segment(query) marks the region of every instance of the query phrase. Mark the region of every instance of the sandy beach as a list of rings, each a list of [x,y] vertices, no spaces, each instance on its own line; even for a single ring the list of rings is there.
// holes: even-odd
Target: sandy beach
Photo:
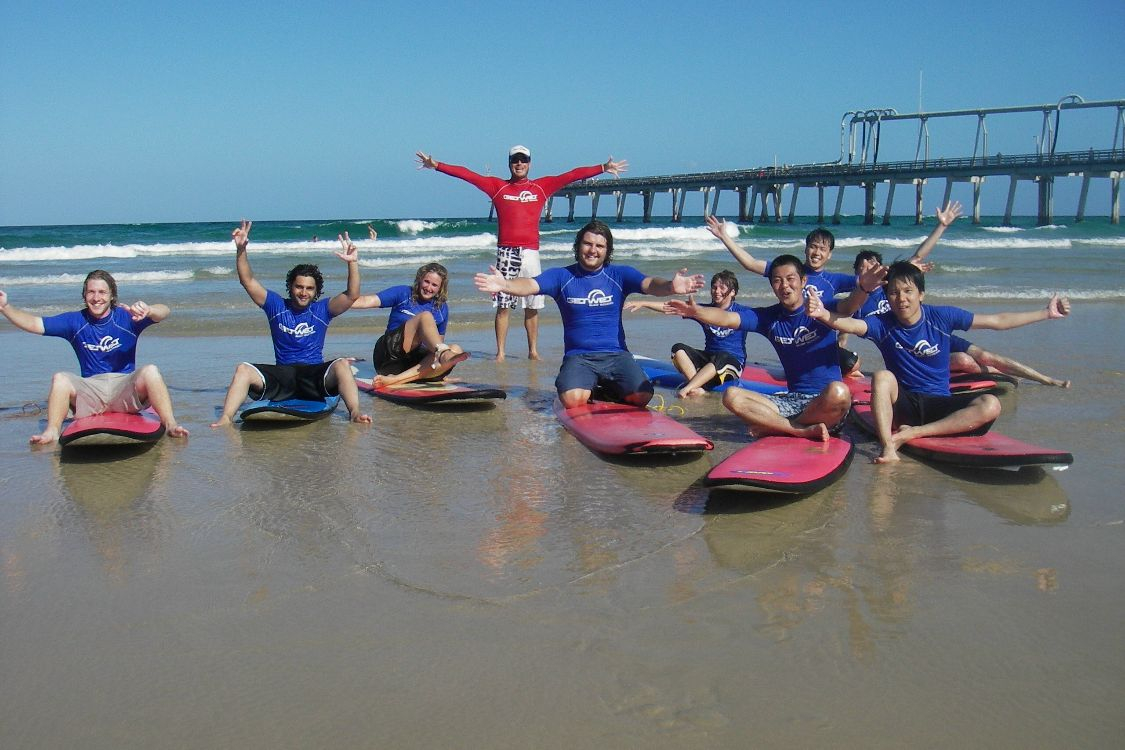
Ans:
[[[1067,472],[1004,474],[942,470],[910,459],[893,468],[872,466],[875,444],[861,437],[855,463],[838,485],[796,501],[702,488],[702,475],[746,440],[744,431],[713,397],[685,404],[683,420],[716,442],[715,452],[696,459],[641,464],[596,457],[563,431],[549,411],[562,337],[554,314],[544,322],[544,362],[490,362],[491,330],[480,324],[457,336],[475,356],[456,370],[462,379],[504,386],[510,398],[491,409],[420,410],[368,399],[373,425],[351,426],[343,417],[288,430],[209,430],[234,362],[269,355],[265,338],[145,334],[138,359],[160,364],[190,438],[106,463],[26,445],[42,418],[23,402],[43,401],[49,371],[73,366],[65,344],[3,330],[0,340],[22,365],[5,368],[7,388],[0,420],[0,662],[0,743],[5,747],[439,747],[548,748],[815,747],[1107,747],[1125,730],[1122,569],[1121,354],[1086,330],[1123,331],[1119,305],[1077,305],[1070,321],[977,338],[1076,381],[1069,392],[1026,383],[1006,398],[998,430],[1026,440],[1070,449],[1076,461]],[[660,356],[671,336],[691,337],[689,324],[638,315],[626,326],[633,351]],[[329,334],[328,354],[367,354],[373,335],[345,329]]]

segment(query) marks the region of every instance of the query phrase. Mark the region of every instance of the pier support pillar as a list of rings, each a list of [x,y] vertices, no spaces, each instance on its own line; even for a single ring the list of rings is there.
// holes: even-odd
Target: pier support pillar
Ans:
[[[800,185],[794,182],[793,187],[793,193],[791,198],[787,221],[788,224],[794,224],[795,210]]]
[[[1010,178],[1010,183],[1002,225],[1005,226],[1011,226],[1012,217],[1014,202],[1018,181],[1017,176],[1013,175]]]
[[[772,187],[766,187],[761,192],[762,202],[759,223],[767,223],[769,219],[768,205],[770,196],[772,193]]]
[[[924,180],[915,180],[915,224],[920,226],[923,222],[924,210],[923,194]]]
[[[950,201],[953,184],[953,179],[947,176],[946,181],[944,195],[941,204],[944,207]]]
[[[700,188],[703,198],[702,213],[705,218],[713,213],[711,202],[712,195],[714,192],[716,201],[717,201],[717,189],[709,187]]]
[[[654,191],[642,191],[643,211],[643,223],[651,223],[652,211],[654,199]]]
[[[818,195],[818,203],[817,224],[824,224],[824,193],[825,187],[822,183],[817,185]]]
[[[494,221],[495,213],[495,206],[490,203],[489,213],[487,220],[490,223]]]
[[[831,222],[835,225],[841,224],[841,209],[845,186],[843,182],[841,182],[838,187],[837,197],[836,201],[834,214]]]
[[[783,196],[783,185],[778,184],[774,186],[772,191],[774,196],[774,222],[780,224],[781,222],[781,207]]]
[[[1120,172],[1112,172],[1110,176],[1111,184],[1111,207],[1110,216],[1111,224],[1116,225],[1120,222],[1119,200],[1120,194]]]
[[[574,223],[574,218],[576,196],[572,194],[568,196],[568,223]]]
[[[747,200],[747,186],[738,188],[738,220],[741,224],[746,221]]]
[[[873,225],[875,212],[875,198],[876,184],[872,182],[863,183],[864,193],[864,225]]]
[[[547,200],[545,213],[543,221],[546,223],[552,223],[553,219],[553,206],[554,198],[550,196]]]
[[[672,220],[675,224],[681,222],[683,207],[686,196],[686,191],[681,188],[673,188],[671,192],[673,201]]]
[[[882,226],[889,226],[891,222],[890,220],[891,216],[894,195],[897,183],[894,179],[889,182],[885,211],[882,220]]]
[[[1085,208],[1087,200],[1089,185],[1092,177],[1088,171],[1083,174],[1083,180],[1079,198],[1078,206],[1076,214],[1075,223],[1084,221]]]
[[[981,224],[980,213],[980,205],[981,187],[985,178],[982,176],[976,176],[971,178],[973,189],[973,201],[972,224],[977,225]]]
[[[1037,225],[1041,226],[1051,224],[1053,220],[1053,184],[1054,180],[1053,176],[1039,175]]]
[[[590,193],[589,195],[591,199],[591,220],[595,219],[597,218],[598,206],[600,195],[599,193]]]
[[[744,216],[743,221],[751,224],[755,222],[755,210],[758,197],[761,189],[755,184],[751,189],[751,193],[745,217]]]

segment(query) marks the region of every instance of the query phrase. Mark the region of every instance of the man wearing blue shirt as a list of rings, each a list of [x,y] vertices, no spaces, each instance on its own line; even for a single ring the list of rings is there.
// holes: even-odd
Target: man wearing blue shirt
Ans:
[[[339,236],[343,251],[335,253],[348,267],[347,290],[327,300],[321,299],[324,279],[316,265],[302,264],[290,270],[286,282],[288,297],[284,298],[262,286],[254,276],[247,256],[248,238],[253,223],[245,220],[232,233],[236,248],[236,268],[240,282],[254,303],[263,309],[268,319],[275,355],[275,365],[242,362],[237,366],[226,396],[220,419],[212,424],[213,428],[229,425],[240,406],[251,392],[256,398],[278,401],[291,399],[322,400],[331,395],[339,395],[347,406],[352,423],[371,423],[370,416],[359,412],[358,390],[347,357],[324,363],[323,349],[327,328],[332,319],[350,309],[360,292],[357,248],[346,233]]]
[[[560,400],[567,409],[587,404],[596,388],[611,400],[643,407],[652,399],[653,386],[627,349],[622,322],[622,311],[626,295],[637,293],[659,296],[692,293],[703,287],[703,275],[688,276],[685,271],[678,272],[671,281],[649,276],[630,266],[612,264],[613,240],[609,226],[595,219],[578,231],[573,246],[575,263],[564,268],[552,268],[532,278],[505,279],[493,266],[490,274],[478,273],[473,280],[480,291],[518,296],[542,294],[553,297],[559,307],[564,329],[564,359],[555,383]]]
[[[981,433],[1000,415],[1000,401],[994,395],[949,394],[949,363],[954,330],[990,329],[1005,330],[1044,320],[1060,319],[1069,314],[1070,304],[1066,297],[1052,296],[1045,309],[1021,313],[975,314],[957,307],[925,305],[925,274],[912,263],[901,261],[892,264],[886,275],[886,295],[891,311],[859,319],[841,316],[826,309],[819,300],[809,299],[808,316],[841,332],[852,333],[869,339],[881,350],[887,369],[876,372],[872,379],[872,410],[882,451],[875,463],[899,461],[898,448],[911,439],[934,436]]]
[[[19,329],[32,333],[63,338],[70,343],[79,360],[81,376],[66,372],[55,373],[48,395],[46,430],[29,438],[33,445],[47,445],[56,441],[68,412],[73,410],[76,418],[111,412],[137,413],[150,405],[160,418],[169,436],[186,438],[188,431],[176,422],[166,384],[155,365],[145,365],[138,370],[135,366],[137,340],[143,331],[166,318],[171,312],[166,305],[137,302],[132,305],[119,305],[115,280],[107,271],[96,270],[89,273],[83,283],[84,309],[43,318],[9,305],[5,291],[0,290],[0,312]]]

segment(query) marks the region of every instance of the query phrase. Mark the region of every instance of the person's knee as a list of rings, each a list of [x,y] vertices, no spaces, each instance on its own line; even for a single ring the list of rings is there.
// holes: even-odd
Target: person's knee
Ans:
[[[1002,406],[1000,401],[995,395],[987,394],[978,398],[977,401],[982,414],[987,421],[994,421],[999,417],[1002,410]]]
[[[569,409],[584,405],[589,402],[590,391],[579,389],[570,389],[559,394],[560,401],[565,408]]]
[[[834,409],[845,409],[851,406],[851,395],[850,391],[845,384],[839,381],[833,381],[822,391],[821,395],[824,400],[825,405]]]
[[[50,385],[50,393],[62,392],[72,396],[76,393],[73,383],[69,375],[64,372],[58,372],[53,374]]]

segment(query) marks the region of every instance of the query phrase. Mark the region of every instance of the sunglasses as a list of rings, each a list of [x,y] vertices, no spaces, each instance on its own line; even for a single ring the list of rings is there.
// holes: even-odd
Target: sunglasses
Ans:
[[[517,154],[509,157],[509,163],[530,163],[530,157],[526,155],[521,154]]]

